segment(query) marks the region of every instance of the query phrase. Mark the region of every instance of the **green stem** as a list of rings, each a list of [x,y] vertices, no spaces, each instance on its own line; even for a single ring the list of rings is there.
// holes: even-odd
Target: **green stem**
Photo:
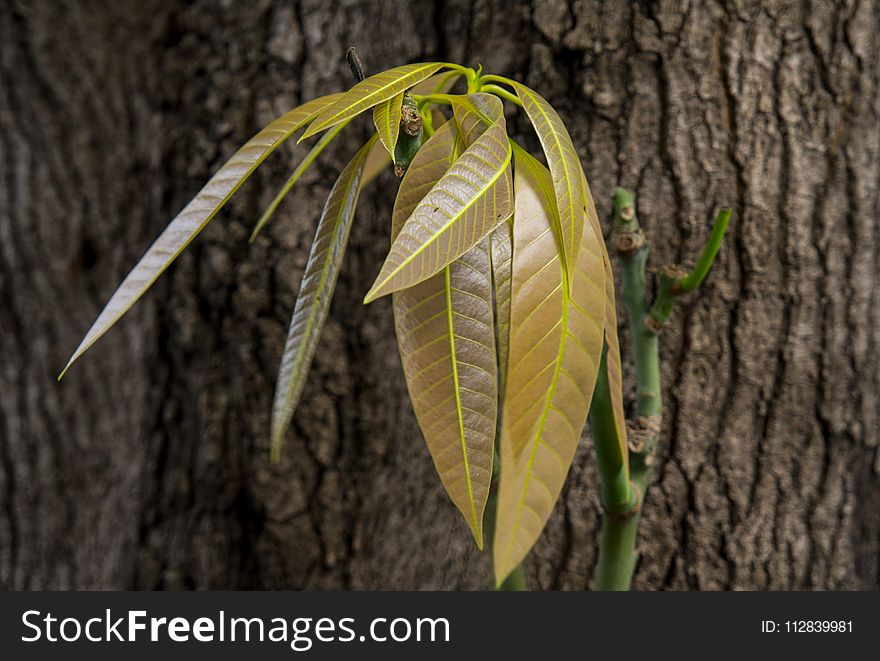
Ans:
[[[648,308],[647,299],[646,265],[649,249],[635,213],[633,195],[620,187],[614,194],[614,223],[616,247],[622,266],[623,301],[626,308],[637,384],[638,418],[629,428],[630,494],[629,508],[614,507],[603,494],[604,516],[595,584],[596,590],[629,590],[637,558],[636,547],[638,526],[650,473],[650,457],[656,443],[656,432],[659,428],[662,405],[659,364],[659,348],[657,336],[646,324]],[[607,490],[608,474],[602,467],[603,425],[609,425],[610,411],[604,410],[611,404],[603,402],[607,380],[601,368],[590,414],[591,429],[596,443],[604,494]]]
[[[626,591],[630,589],[631,581],[637,559],[635,549],[639,520],[639,516],[635,514],[619,519],[606,513],[603,518],[600,546],[594,588],[600,591]]]
[[[635,562],[634,550],[638,508],[640,503],[638,490],[634,489],[619,458],[619,451],[606,366],[606,352],[604,347],[596,385],[589,414],[589,421],[594,443],[601,484],[601,498],[604,511],[602,532],[594,588],[603,591],[628,591]]]
[[[491,93],[516,105],[522,107],[523,105],[518,96],[494,84],[484,84],[480,90],[484,92]]]
[[[646,271],[649,247],[636,215],[633,194],[619,187],[614,194],[614,219],[615,245],[622,267],[623,302],[626,308],[637,387],[637,416],[628,423],[630,479],[629,485],[635,502],[627,509],[615,507],[613,498],[620,495],[618,479],[603,463],[606,428],[609,424],[611,404],[605,391],[609,385],[601,369],[590,413],[590,423],[593,433],[602,481],[603,506],[605,510],[595,584],[597,590],[629,590],[637,558],[636,546],[638,526],[650,479],[652,459],[661,428],[662,412],[658,332],[673,310],[679,294],[696,289],[706,276],[716,257],[730,218],[730,212],[726,210],[719,213],[709,239],[694,270],[687,275],[676,265],[665,266],[661,273],[657,296],[652,307],[648,302]]]
[[[691,273],[681,279],[680,284],[681,291],[686,293],[694,290],[700,285],[712,266],[719,250],[729,223],[731,213],[731,209],[724,209],[717,214],[710,236],[698,261]]]
[[[596,385],[589,413],[589,423],[594,443],[600,477],[602,505],[607,513],[623,514],[632,509],[636,501],[628,477],[625,463],[621,460],[617,430],[613,413],[610,385],[608,379],[606,363],[607,357],[604,345],[599,368]]]

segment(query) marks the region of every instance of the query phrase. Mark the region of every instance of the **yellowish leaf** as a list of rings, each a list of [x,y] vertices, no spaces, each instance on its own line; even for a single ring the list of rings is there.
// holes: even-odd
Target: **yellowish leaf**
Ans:
[[[562,231],[563,259],[566,270],[571,274],[580,248],[586,210],[586,194],[581,163],[572,141],[562,120],[554,108],[540,95],[532,89],[515,81],[509,81],[517,93],[542,145],[552,177],[553,185]]]
[[[442,63],[419,63],[398,67],[373,75],[358,83],[317,116],[304,133],[301,140],[305,139],[352,117],[408,89],[417,83],[427,78],[444,66]]]
[[[589,225],[581,235],[581,243],[570,286],[560,255],[559,220],[549,171],[535,159],[519,148],[515,150],[515,200],[510,320],[509,356],[503,405],[500,447],[502,465],[495,539],[493,544],[496,579],[500,583],[531,549],[546,524],[564,484],[586,420],[601,359],[605,302],[604,271],[597,238]]]
[[[491,479],[497,407],[496,361],[491,299],[491,272],[487,240],[485,240],[427,280],[393,295],[393,306],[398,344],[411,401],[437,471],[450,498],[463,515],[479,547],[483,545],[482,521]],[[458,132],[454,122],[447,122],[423,145],[410,166],[401,184],[392,219],[392,238],[396,237],[414,208],[450,166],[456,151]]]
[[[468,147],[414,209],[394,241],[379,275],[364,301],[369,302],[383,295],[412,286],[432,276],[473,247],[511,215],[511,176],[509,167],[511,152],[500,102],[496,98],[497,105],[491,118],[493,123]]]
[[[400,130],[401,116],[401,109],[403,101],[404,91],[377,105],[373,109],[373,121],[380,139],[393,159]]]

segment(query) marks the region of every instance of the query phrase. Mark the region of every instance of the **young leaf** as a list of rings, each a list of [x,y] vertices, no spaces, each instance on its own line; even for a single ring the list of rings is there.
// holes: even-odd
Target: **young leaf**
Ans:
[[[380,139],[393,159],[400,130],[401,116],[401,109],[404,95],[404,91],[385,101],[376,105],[373,109],[373,120]]]
[[[253,137],[234,154],[171,222],[119,286],[70,359],[59,377],[59,380],[73,363],[122,317],[209,222],[258,166],[281,144],[314,116],[338,98],[340,94],[332,94],[308,102],[286,113],[269,124]]]
[[[253,243],[258,235],[269,221],[283,200],[312,163],[323,151],[327,146],[349,122],[345,122],[338,125],[321,137],[298,165],[263,213],[255,226],[249,239],[249,243]]]
[[[511,152],[500,102],[496,98],[498,110],[492,118],[493,122],[462,154],[415,208],[393,243],[379,275],[365,298],[365,302],[418,283],[432,276],[473,247],[511,214],[511,177],[509,167]]]
[[[589,226],[581,235],[582,242],[570,287],[560,256],[561,239],[550,173],[539,162],[520,149],[515,150],[515,197],[509,358],[503,405],[500,447],[502,467],[494,549],[495,576],[499,584],[526,554],[538,538],[555,505],[574,456],[587,417],[601,357],[605,301],[604,272],[597,238]]]
[[[360,191],[364,165],[377,137],[374,135],[358,152],[344,169],[331,190],[320,219],[300,288],[283,354],[277,382],[272,417],[272,457],[276,462],[280,456],[281,442],[299,401],[329,308],[351,227]]]
[[[508,358],[512,269],[512,239],[513,225],[512,221],[508,220],[497,227],[490,235],[490,242],[492,273],[495,302],[496,336],[498,350],[499,378],[503,394],[506,381],[506,374]]]
[[[562,229],[563,260],[565,269],[571,276],[581,242],[586,211],[586,193],[584,189],[584,178],[580,160],[569,135],[559,115],[543,97],[529,87],[515,81],[509,81],[517,93],[542,145],[552,177],[557,207]]]
[[[482,548],[482,521],[491,480],[497,407],[496,363],[491,306],[490,266],[487,244],[486,240],[432,277],[408,289],[393,294],[393,306],[398,344],[411,401],[440,478],[452,501],[464,516],[478,546]],[[392,237],[396,236],[413,209],[449,167],[455,151],[457,128],[453,121],[440,127],[419,151],[402,181],[392,220]]]
[[[373,75],[358,83],[317,116],[306,130],[300,140],[305,139],[352,117],[404,91],[433,74],[445,65],[441,63],[419,63],[398,67]]]

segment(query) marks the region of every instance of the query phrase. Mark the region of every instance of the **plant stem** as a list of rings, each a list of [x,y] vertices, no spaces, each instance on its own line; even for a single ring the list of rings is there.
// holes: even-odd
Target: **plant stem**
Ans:
[[[636,216],[633,194],[619,187],[614,193],[614,223],[615,245],[622,267],[623,300],[626,308],[637,387],[637,417],[628,421],[630,478],[629,485],[635,500],[628,509],[619,507],[619,478],[607,465],[607,428],[611,419],[607,377],[601,368],[590,413],[590,423],[594,438],[602,483],[602,501],[605,510],[595,586],[599,590],[629,590],[637,558],[636,548],[638,526],[649,482],[653,454],[658,440],[662,419],[662,393],[661,389],[658,334],[670,315],[680,294],[694,290],[701,284],[715,260],[730,219],[730,210],[722,210],[717,216],[709,239],[694,269],[688,274],[677,265],[667,265],[661,270],[658,292],[653,305],[649,307],[645,269],[650,248]]]
[[[628,590],[635,561],[634,551],[638,509],[640,504],[639,491],[632,484],[620,462],[617,435],[612,409],[611,395],[606,366],[606,352],[604,347],[589,416],[589,421],[594,443],[600,477],[602,506],[604,510],[602,533],[594,586],[595,590],[606,590],[623,591]]]
[[[610,393],[606,393],[608,382],[601,367],[590,415],[590,419],[603,486],[603,527],[594,587],[598,590],[629,590],[637,558],[635,549],[641,509],[646,493],[650,472],[650,458],[656,443],[662,409],[658,337],[646,324],[648,309],[647,298],[646,265],[649,249],[635,214],[633,195],[624,189],[617,189],[614,198],[614,223],[616,246],[622,265],[623,300],[626,307],[637,386],[637,419],[629,425],[630,479],[628,485],[631,494],[628,508],[617,506],[607,497],[608,483],[618,479],[603,469],[604,427],[610,424]]]

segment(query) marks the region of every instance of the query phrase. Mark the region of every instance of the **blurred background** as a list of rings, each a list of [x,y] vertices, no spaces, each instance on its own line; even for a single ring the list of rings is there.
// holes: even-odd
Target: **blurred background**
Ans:
[[[344,51],[355,44],[369,73],[415,61],[452,60],[525,81],[556,105],[579,148],[608,236],[611,193],[618,184],[632,189],[652,247],[651,268],[696,257],[718,207],[733,207],[733,225],[715,268],[698,294],[682,300],[662,337],[664,428],[642,529],[634,589],[877,589],[880,585],[880,460],[877,455],[880,372],[880,87],[880,5],[870,0],[781,2],[537,0],[260,0],[255,2],[151,0],[0,0],[0,587],[7,589],[484,589],[490,586],[490,562],[475,548],[463,521],[445,497],[407,400],[387,298],[364,308],[360,301],[384,258],[397,179],[387,171],[363,195],[330,318],[280,465],[268,461],[269,416],[278,361],[318,214],[337,173],[370,132],[366,116],[351,126],[301,182],[254,246],[246,245],[251,227],[308,145],[280,149],[131,312],[58,383],[54,379],[116,286],[164,226],[241,143],[276,116],[305,100],[352,85]],[[525,566],[530,583],[540,589],[586,589],[596,560],[600,508],[589,438],[586,434],[557,510]],[[528,125],[508,107],[516,138],[537,145]]]

